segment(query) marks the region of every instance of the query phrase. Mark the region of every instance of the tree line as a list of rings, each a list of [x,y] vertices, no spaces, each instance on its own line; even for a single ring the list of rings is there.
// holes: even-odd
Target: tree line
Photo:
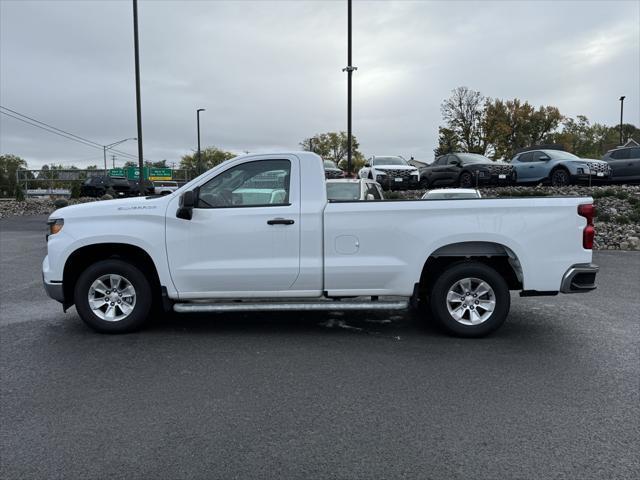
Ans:
[[[535,145],[548,144],[558,145],[580,157],[599,158],[607,151],[618,146],[620,142],[620,126],[609,126],[597,123],[591,123],[586,116],[580,115],[575,118],[564,116],[556,106],[540,106],[536,108],[528,102],[516,98],[507,100],[485,97],[480,92],[464,87],[458,87],[452,91],[452,95],[441,104],[441,109],[444,125],[439,127],[438,145],[434,152],[436,156],[456,151],[482,154],[494,159],[509,159],[521,149]],[[640,130],[632,124],[622,124],[623,139],[633,138],[640,139]]]

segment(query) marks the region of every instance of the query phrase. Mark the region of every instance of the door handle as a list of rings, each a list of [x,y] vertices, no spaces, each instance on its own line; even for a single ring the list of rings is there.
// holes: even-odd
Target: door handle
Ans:
[[[290,219],[279,218],[275,218],[270,220],[269,221],[268,219],[267,224],[272,225],[290,225],[294,224],[294,220]]]

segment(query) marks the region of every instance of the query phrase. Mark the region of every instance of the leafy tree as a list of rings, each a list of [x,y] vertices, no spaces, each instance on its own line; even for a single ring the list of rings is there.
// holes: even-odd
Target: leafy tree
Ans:
[[[332,160],[342,168],[346,168],[347,155],[348,149],[348,140],[346,132],[342,131],[340,132],[329,132],[315,135],[312,137],[304,139],[300,144],[303,150],[308,151],[312,151],[327,160]],[[352,135],[352,171],[356,171],[357,169],[361,168],[365,161],[363,153],[358,152],[359,144],[355,136]]]
[[[451,129],[444,127],[439,127],[439,131],[438,146],[434,151],[436,157],[461,150],[457,135]]]
[[[73,198],[80,198],[81,194],[81,182],[76,181],[72,183],[70,191],[70,197]]]
[[[5,197],[12,197],[17,194],[16,172],[20,169],[27,169],[27,164],[25,160],[15,155],[10,154],[0,155],[0,196]]]
[[[483,122],[486,99],[479,91],[470,90],[469,88],[463,86],[452,90],[452,95],[441,104],[441,112],[447,128],[457,137],[460,148],[466,152],[485,154],[487,147],[483,130],[484,125]]]
[[[197,153],[184,155],[181,159],[179,168],[187,170],[192,174],[198,175],[216,166],[225,161],[235,157],[236,154],[212,146],[201,150],[201,155],[199,160]]]

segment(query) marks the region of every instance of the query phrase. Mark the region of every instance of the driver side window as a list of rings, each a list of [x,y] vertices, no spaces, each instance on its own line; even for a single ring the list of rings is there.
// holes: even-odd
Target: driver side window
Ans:
[[[218,175],[200,187],[196,208],[216,208],[289,205],[290,178],[291,164],[289,160],[264,160],[244,163],[231,168]]]

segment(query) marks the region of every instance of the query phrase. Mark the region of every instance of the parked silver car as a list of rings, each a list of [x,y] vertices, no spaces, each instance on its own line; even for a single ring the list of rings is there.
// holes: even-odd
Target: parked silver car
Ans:
[[[610,166],[602,160],[584,159],[565,151],[560,150],[542,149],[540,150],[529,150],[518,154],[512,158],[511,163],[517,172],[517,183],[529,183],[548,182],[555,186],[561,186],[581,182],[592,182],[608,180],[610,175]]]

